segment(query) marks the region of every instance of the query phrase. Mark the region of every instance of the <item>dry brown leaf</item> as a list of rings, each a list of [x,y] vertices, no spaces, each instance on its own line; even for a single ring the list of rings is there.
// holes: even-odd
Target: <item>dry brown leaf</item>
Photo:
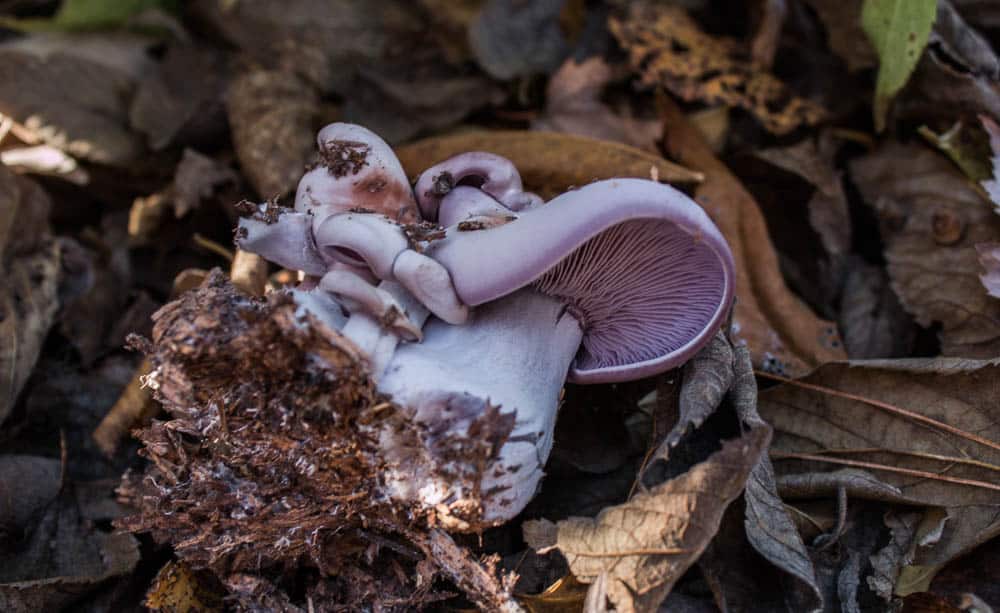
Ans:
[[[109,578],[127,574],[133,570],[140,558],[138,541],[129,534],[117,532],[105,532],[97,528],[94,522],[83,516],[72,491],[64,491],[37,519],[29,538],[14,554],[0,556],[0,610],[11,613],[34,613],[40,611],[59,611]]]
[[[50,201],[42,189],[29,180],[15,175],[0,164],[0,423],[9,415],[38,358],[45,337],[54,320],[58,306],[57,286],[59,278],[60,247],[49,235],[48,216]]]
[[[878,60],[874,49],[861,28],[861,12],[862,0],[804,0],[817,14],[826,30],[828,44],[832,50],[846,62],[848,69],[852,72],[877,66]]]
[[[715,157],[702,137],[673,103],[664,99],[665,145],[670,155],[682,163],[704,172],[707,180],[695,189],[695,199],[708,213],[727,239],[736,260],[736,302],[733,318],[733,335],[736,340],[748,344],[755,367],[797,377],[819,364],[845,358],[835,325],[816,317],[804,303],[789,291],[781,276],[776,253],[770,240],[764,219],[754,199],[725,166]]]
[[[851,164],[851,173],[863,196],[878,214],[892,286],[906,309],[924,327],[940,321],[941,350],[944,355],[989,358],[1000,354],[1000,302],[988,295],[979,278],[981,271],[976,244],[1000,241],[1000,216],[995,215],[989,201],[945,158],[921,146],[891,143]]]
[[[548,130],[573,134],[631,145],[650,152],[657,152],[656,143],[660,138],[661,124],[657,119],[637,119],[628,112],[618,114],[601,100],[602,91],[612,78],[612,69],[602,57],[594,56],[580,63],[571,57],[552,75],[547,85],[545,113],[531,127],[537,130]]]
[[[830,488],[845,487],[851,497],[947,508],[948,517],[939,540],[918,550],[916,564],[942,563],[1000,533],[1000,404],[1000,362],[940,358],[827,364],[797,383],[789,383],[761,392],[759,406],[762,417],[776,429],[772,453],[779,476],[798,476],[798,492],[783,488],[783,495],[830,494]],[[843,392],[890,404],[915,414],[915,418],[837,394]],[[831,478],[846,465],[856,469],[850,479]],[[822,386],[826,390],[801,387],[805,384]],[[940,427],[920,417],[946,424]],[[797,454],[807,454],[812,460],[803,460]]]
[[[610,18],[609,28],[628,53],[632,68],[641,73],[643,84],[662,86],[674,94],[688,101],[698,100],[709,103],[719,103],[742,108],[753,114],[766,129],[777,134],[785,134],[803,125],[815,125],[827,114],[820,105],[792,94],[784,84],[770,73],[754,68],[743,45],[731,39],[707,35],[681,7],[637,1],[630,3],[627,16]]]
[[[319,99],[316,89],[292,72],[252,69],[236,77],[229,85],[226,101],[234,148],[244,172],[260,198],[269,198],[283,195],[294,189],[310,156],[315,148],[314,126],[319,110]]]
[[[129,129],[127,104],[134,86],[134,76],[127,71],[95,61],[71,48],[52,47],[41,42],[37,45],[4,46],[0,51],[0,114],[6,115],[23,124],[35,139],[62,150],[75,157],[111,165],[124,165],[134,160],[143,150],[142,139]],[[105,51],[111,56],[131,57],[134,53],[131,47],[120,49],[113,46]]]
[[[579,187],[596,180],[619,177],[649,178],[653,173],[661,182],[688,183],[700,181],[701,175],[662,158],[625,145],[578,136],[546,132],[510,131],[475,131],[448,136],[425,139],[396,149],[396,153],[408,175],[413,178],[430,166],[464,151],[484,151],[494,153],[510,159],[519,170],[526,188],[549,198],[575,186]]]
[[[514,594],[518,601],[529,613],[576,613],[581,610],[586,599],[589,586],[578,581],[571,574],[559,579],[538,595],[524,594]]]
[[[532,548],[543,550],[555,547],[565,556],[574,575],[582,581],[590,583],[603,573],[608,573],[608,596],[620,613],[655,611],[685,570],[694,563],[716,532],[725,509],[742,491],[750,472],[766,448],[770,437],[769,429],[765,426],[751,429],[738,439],[724,442],[722,448],[684,474],[635,495],[626,503],[606,508],[595,518],[570,518],[554,524],[546,520],[524,522],[525,539]]]
[[[154,611],[162,611],[172,613],[210,613],[222,611],[223,591],[211,588],[204,579],[182,562],[170,561],[159,570],[146,596],[144,606]]]
[[[888,274],[883,267],[869,264],[852,253],[845,266],[846,272],[841,296],[838,323],[850,359],[869,359],[903,357],[910,354],[915,335],[916,327],[891,288]]]
[[[61,462],[57,459],[26,455],[1,455],[0,460],[0,542],[19,536],[19,531],[57,497],[61,485]]]

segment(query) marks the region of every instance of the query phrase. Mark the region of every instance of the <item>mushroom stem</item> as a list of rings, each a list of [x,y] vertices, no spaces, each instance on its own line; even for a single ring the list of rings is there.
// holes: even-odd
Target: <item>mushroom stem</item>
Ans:
[[[399,330],[365,311],[352,312],[341,330],[343,334],[353,341],[363,353],[369,357],[370,373],[373,379],[378,381],[392,358],[401,339]],[[400,284],[389,281],[383,281],[378,286],[378,290],[392,297],[403,312],[396,314],[410,323],[412,327],[418,331],[423,327],[430,314],[427,308]]]
[[[428,426],[427,457],[417,460],[398,457],[388,483],[390,493],[397,498],[417,500],[426,505],[461,508],[471,500],[482,502],[482,522],[499,523],[516,515],[535,494],[551,445],[561,388],[582,340],[581,326],[560,301],[544,295],[534,289],[527,288],[473,310],[466,325],[451,326],[435,318],[426,322],[423,342],[403,345],[395,353],[378,386],[379,390],[392,395],[395,402],[414,411],[416,420]],[[434,451],[453,435],[481,438],[483,425],[476,420],[498,405],[502,413],[515,415],[513,430],[485,466],[447,452],[436,456]],[[396,449],[395,453],[413,453],[413,449]]]

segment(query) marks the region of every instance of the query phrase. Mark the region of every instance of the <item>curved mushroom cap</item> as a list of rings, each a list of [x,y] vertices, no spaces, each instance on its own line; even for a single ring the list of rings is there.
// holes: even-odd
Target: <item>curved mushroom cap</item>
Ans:
[[[429,220],[437,220],[442,199],[457,186],[469,186],[478,188],[487,193],[511,211],[521,211],[541,204],[541,199],[534,194],[523,191],[522,181],[518,172],[511,161],[503,157],[488,152],[467,152],[452,157],[426,170],[420,175],[414,188],[422,215]]]
[[[318,216],[340,213],[356,209],[367,209],[406,224],[420,219],[407,176],[389,145],[372,131],[354,124],[334,123],[323,128],[316,137],[321,157],[319,163],[302,177],[298,186],[295,199],[295,211],[303,213],[310,212]]]
[[[560,298],[584,327],[584,338],[568,377],[576,383],[602,383],[629,380],[660,373],[689,360],[712,336],[725,319],[733,297],[734,263],[728,244],[704,211],[693,201],[672,187],[642,179],[614,179],[597,182],[564,194],[506,224],[479,231],[463,232],[451,227],[446,238],[432,243],[427,253],[446,267],[461,300],[472,307],[497,299],[529,284],[544,294]]]

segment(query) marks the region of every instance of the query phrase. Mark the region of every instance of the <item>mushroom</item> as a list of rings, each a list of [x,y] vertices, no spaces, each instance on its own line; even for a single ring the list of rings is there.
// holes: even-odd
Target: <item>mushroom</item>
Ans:
[[[340,330],[369,358],[372,374],[377,379],[399,341],[419,341],[421,328],[431,312],[449,323],[461,323],[468,311],[456,298],[446,271],[438,264],[415,250],[401,223],[419,220],[419,214],[406,175],[389,146],[374,133],[358,125],[335,123],[324,127],[317,136],[321,161],[303,176],[297,189],[294,211],[267,204],[244,208],[237,240],[239,246],[286,267],[305,272],[307,279],[300,287],[290,291],[300,308],[313,314],[327,325]]]
[[[608,383],[653,375],[682,364],[706,344],[726,318],[733,296],[734,259],[723,237],[701,208],[674,188],[648,180],[617,179],[597,182],[562,195],[541,206],[512,211],[493,199],[508,222],[472,232],[449,227],[446,237],[429,245],[425,253],[447,268],[459,300],[473,308],[464,326],[450,326],[433,318],[425,325],[423,342],[399,347],[378,386],[438,433],[472,429],[476,418],[496,405],[516,415],[513,430],[480,480],[454,479],[453,457],[435,471],[418,462],[397,466],[386,481],[393,495],[439,508],[464,509],[464,500],[479,499],[482,523],[493,524],[511,519],[535,494],[551,444],[561,388],[566,379],[579,383]],[[440,212],[473,203],[473,210],[483,210],[483,193],[474,195],[455,186],[436,203]],[[416,185],[426,185],[428,171]],[[467,518],[457,517],[458,528]]]

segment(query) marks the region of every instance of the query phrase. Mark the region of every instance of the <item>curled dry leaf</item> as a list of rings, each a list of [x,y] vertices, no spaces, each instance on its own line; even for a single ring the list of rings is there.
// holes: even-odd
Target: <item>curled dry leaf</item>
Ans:
[[[0,164],[0,300],[0,423],[9,415],[40,354],[44,339],[55,318],[58,307],[58,289],[60,258],[59,245],[49,236],[48,217],[50,201],[42,189],[29,180],[15,175]]]
[[[861,193],[878,214],[892,286],[905,308],[924,327],[940,321],[941,350],[944,355],[988,358],[1000,353],[1000,302],[988,295],[979,278],[981,271],[976,244],[1000,241],[1000,216],[995,215],[989,202],[947,159],[922,146],[891,143],[851,163],[851,173]]]
[[[414,177],[429,166],[465,151],[486,151],[509,159],[520,173],[526,188],[548,198],[596,180],[620,177],[648,178],[652,175],[662,181],[673,183],[689,183],[701,180],[701,175],[657,156],[625,145],[578,136],[546,132],[508,131],[474,131],[451,136],[428,138],[401,147],[395,152],[408,175]]]
[[[244,173],[259,196],[269,198],[282,195],[294,189],[315,146],[313,127],[319,108],[318,91],[292,72],[260,69],[250,69],[232,79],[227,92],[226,102],[234,147]]]
[[[674,583],[696,560],[716,532],[726,507],[740,494],[752,468],[766,448],[770,435],[767,426],[750,430],[740,438],[724,442],[722,448],[684,474],[638,493],[625,503],[606,508],[595,518],[570,518],[554,524],[544,519],[524,523],[525,539],[531,547],[541,550],[556,548],[565,556],[574,575],[581,581],[592,582],[603,573],[608,573],[608,596],[619,612],[654,611],[666,597]]]
[[[580,62],[573,58],[568,59],[551,77],[547,85],[545,114],[533,123],[532,128],[538,130],[549,130],[622,143],[656,153],[656,141],[660,139],[661,126],[658,119],[640,119],[633,116],[628,109],[618,114],[601,100],[602,91],[612,78],[612,69],[602,57],[595,56]]]
[[[1000,411],[995,399],[1000,396],[1000,366],[999,362],[940,358],[827,364],[797,383],[791,382],[760,393],[760,414],[776,429],[772,453],[783,482],[795,475],[796,488],[782,488],[783,495],[826,495],[840,487],[846,488],[850,497],[947,508],[948,514],[940,539],[917,551],[917,564],[940,564],[999,533],[1000,488],[996,476],[1000,466]],[[850,476],[830,472],[847,467],[855,469]],[[886,404],[876,406],[860,398]]]
[[[796,96],[779,80],[771,74],[755,68],[742,44],[731,39],[707,35],[682,8],[659,3],[630,2],[627,15],[610,19],[609,27],[621,46],[628,52],[633,71],[641,72],[643,84],[663,86],[672,93],[688,101],[697,100],[743,108],[755,116],[767,130],[777,134],[785,134],[803,125],[815,125],[827,114],[818,104]]]
[[[724,234],[736,260],[736,303],[733,316],[733,334],[736,340],[747,344],[755,367],[794,376],[799,375],[820,364],[845,357],[835,326],[816,317],[803,302],[789,291],[781,276],[776,253],[771,243],[763,216],[753,198],[726,167],[713,154],[707,144],[674,103],[664,100],[665,145],[671,156],[683,163],[705,173],[706,180],[695,189],[695,197]]]

